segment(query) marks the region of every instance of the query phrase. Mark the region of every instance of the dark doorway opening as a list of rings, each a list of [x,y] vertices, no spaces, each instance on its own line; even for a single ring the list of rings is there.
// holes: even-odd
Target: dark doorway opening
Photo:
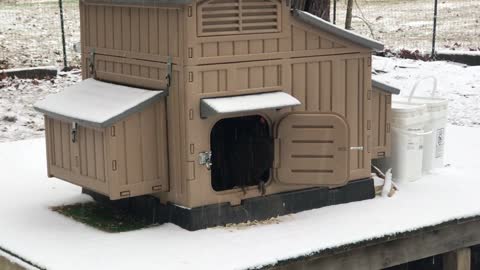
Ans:
[[[270,171],[273,161],[273,139],[270,133],[269,125],[266,119],[259,115],[223,119],[217,122],[212,130],[210,139],[212,155],[212,165],[211,170],[212,186],[215,191],[220,191],[258,185],[263,191],[263,185],[267,182],[270,177]]]

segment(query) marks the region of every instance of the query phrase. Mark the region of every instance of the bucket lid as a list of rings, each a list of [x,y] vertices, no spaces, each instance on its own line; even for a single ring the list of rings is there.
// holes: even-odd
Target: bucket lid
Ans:
[[[426,105],[424,104],[412,104],[401,102],[394,102],[396,101],[392,102],[392,112],[395,113],[424,113],[426,110]]]
[[[400,127],[423,124],[428,120],[428,114],[426,110],[426,105],[422,104],[393,103],[392,104],[392,125],[396,127]]]
[[[439,108],[443,108],[448,106],[448,101],[447,99],[432,97],[412,97],[410,101],[410,103],[408,101],[409,97],[403,96],[394,96],[393,98],[392,96],[392,101],[396,103],[401,103],[411,104],[418,105],[423,104],[427,106],[427,110],[431,111],[432,110],[438,110]]]

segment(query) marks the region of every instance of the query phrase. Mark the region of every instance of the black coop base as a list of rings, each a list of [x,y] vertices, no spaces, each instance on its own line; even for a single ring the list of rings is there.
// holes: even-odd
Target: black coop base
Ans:
[[[186,208],[174,205],[169,203],[165,205],[160,203],[159,199],[152,196],[141,196],[113,201],[110,200],[105,196],[84,188],[82,192],[91,196],[98,202],[110,204],[115,207],[119,207],[129,212],[151,221],[152,224],[160,224],[169,222],[191,231],[234,223],[239,223],[256,220],[259,221],[271,218],[326,206],[370,199],[375,197],[374,184],[371,178],[366,179],[350,181],[346,186],[332,189],[324,188],[315,188],[293,191],[247,199],[243,200],[241,204],[236,206],[232,206],[228,203],[215,204],[192,208]]]

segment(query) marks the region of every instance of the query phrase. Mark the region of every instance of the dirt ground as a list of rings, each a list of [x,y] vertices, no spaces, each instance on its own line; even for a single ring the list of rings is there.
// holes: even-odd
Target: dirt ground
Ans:
[[[40,1],[24,0],[22,1],[12,2],[8,3],[0,1],[0,69],[5,68],[39,66],[53,65],[58,66],[63,66],[63,59],[59,9],[58,5],[58,1]],[[64,3],[64,10],[67,57],[68,65],[77,67],[80,63],[80,54],[74,51],[74,45],[80,41],[79,23],[78,0],[66,0]]]
[[[76,69],[68,72],[62,72],[54,78],[38,80],[34,79],[14,79],[10,78],[2,79],[0,76],[0,142],[17,140],[44,136],[44,122],[43,115],[33,109],[33,104],[40,99],[43,99],[46,95],[56,93],[71,85],[75,84],[81,80],[80,70]]]
[[[5,68],[50,65],[62,66],[62,50],[58,2],[50,0],[12,0],[8,2],[0,1],[0,69]],[[388,48],[399,49],[404,48],[426,51],[431,50],[433,10],[433,0],[356,0],[353,23],[354,31],[367,36],[377,39],[385,43]],[[458,50],[480,49],[480,9],[479,0],[439,0],[437,49],[454,48]],[[64,0],[65,28],[67,43],[67,56],[69,65],[80,65],[80,54],[74,50],[74,46],[80,42],[78,0]],[[345,0],[337,0],[337,25],[343,26],[345,15]],[[372,30],[371,32],[364,21],[368,22]]]
[[[418,49],[422,51],[431,51],[432,42],[434,1],[430,0],[355,0],[357,4],[354,4],[352,26],[356,32],[370,37],[381,41],[389,48],[400,49]],[[437,50],[451,49],[462,50],[480,50],[480,4],[478,0],[438,0],[437,30]],[[337,25],[344,27],[345,17],[345,0],[337,0]],[[370,25],[371,31],[367,25]]]

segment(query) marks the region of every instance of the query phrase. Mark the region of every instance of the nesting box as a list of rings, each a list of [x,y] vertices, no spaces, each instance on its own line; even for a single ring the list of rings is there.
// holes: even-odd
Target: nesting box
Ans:
[[[238,205],[249,199],[306,190],[339,188],[358,180],[370,179],[371,159],[389,153],[389,139],[379,139],[388,133],[389,102],[384,102],[385,86],[372,93],[371,66],[371,52],[383,48],[382,44],[337,27],[313,15],[291,8],[291,1],[267,0],[220,0],[122,1],[80,0],[81,38],[84,82],[40,102],[35,106],[46,115],[46,133],[49,175],[60,178],[106,196],[113,200],[149,194],[163,202],[191,209],[218,204]]]

